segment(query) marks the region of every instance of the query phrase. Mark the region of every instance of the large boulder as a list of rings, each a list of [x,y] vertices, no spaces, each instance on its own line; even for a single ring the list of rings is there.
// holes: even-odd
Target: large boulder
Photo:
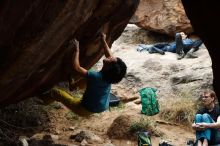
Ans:
[[[168,0],[170,1],[164,0],[141,0],[137,10],[135,14],[132,18],[130,22],[133,23],[142,28],[156,32],[169,35],[174,36],[176,32],[184,31],[188,34],[193,32],[193,30],[189,20],[186,16],[183,6],[180,0]]]
[[[165,100],[174,99],[180,97],[184,97],[189,98],[195,100],[199,98],[203,90],[208,88],[212,88],[213,82],[213,78],[211,65],[212,65],[210,57],[206,47],[202,44],[197,52],[195,52],[195,55],[198,55],[198,58],[189,58],[185,57],[181,60],[177,60],[177,53],[165,52],[165,55],[161,55],[157,53],[150,54],[147,50],[136,51],[140,42],[145,42],[145,38],[147,40],[147,44],[154,44],[154,41],[159,42],[159,41],[166,42],[167,37],[162,36],[157,34],[153,35],[134,25],[129,24],[126,28],[124,32],[119,38],[119,39],[113,43],[114,55],[122,58],[122,56],[128,67],[126,77],[118,84],[112,86],[112,92],[122,100],[125,102],[129,100],[135,99],[135,97],[139,97],[139,93],[137,91],[145,87],[152,87],[157,89],[157,94],[161,101]],[[98,63],[100,69],[101,68],[102,62]],[[123,50],[120,49],[127,48]]]
[[[220,21],[218,20],[220,15],[220,11],[218,1],[212,1],[202,0],[202,1],[182,0],[186,13],[191,22],[192,26],[195,31],[203,41],[206,46],[207,47],[212,60],[213,78],[214,76],[213,85],[216,93],[219,100],[220,102],[220,89],[219,91],[220,83],[220,64],[217,62],[220,62],[219,39],[218,35],[220,34],[220,30],[219,25],[220,27]]]
[[[42,0],[37,0],[33,1],[23,0],[16,1],[10,0],[4,0],[0,2],[0,89],[0,105],[4,105],[17,102],[25,98],[36,95],[51,88],[58,82],[67,80],[70,74],[74,75],[75,81],[78,78],[72,70],[72,59],[73,49],[68,46],[69,41],[74,38],[78,39],[80,43],[80,62],[82,66],[88,69],[98,61],[103,54],[101,47],[99,33],[103,30],[107,35],[107,41],[110,46],[121,34],[135,11],[140,0],[109,0],[105,1],[99,0]]]

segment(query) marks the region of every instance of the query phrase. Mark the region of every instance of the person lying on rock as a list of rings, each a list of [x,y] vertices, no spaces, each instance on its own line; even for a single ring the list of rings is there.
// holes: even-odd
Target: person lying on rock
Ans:
[[[201,46],[203,42],[199,39],[194,41],[191,39],[187,38],[187,35],[183,32],[179,32],[181,33],[176,33],[175,37],[175,41],[171,43],[160,43],[152,45],[148,45],[140,44],[138,49],[139,51],[145,49],[150,53],[159,53],[163,55],[167,52],[177,53],[178,54],[178,58],[176,59],[181,59],[186,55],[187,58],[195,58],[199,57],[195,55],[194,52],[198,51],[200,46]]]
[[[201,98],[203,107],[198,110],[195,116],[195,120],[193,124],[192,123],[192,127],[196,132],[196,137],[197,145],[200,146],[207,146],[211,144],[213,145],[218,144],[220,144],[220,109],[218,104],[216,104],[216,95],[214,91],[208,89],[204,91]]]
[[[86,89],[82,98],[78,98],[73,96],[69,93],[59,88],[55,87],[50,91],[50,96],[61,102],[69,108],[74,112],[80,116],[88,116],[94,113],[99,113],[109,109],[109,97],[111,88],[111,84],[114,84],[120,82],[126,74],[127,67],[125,63],[119,58],[118,57],[114,57],[106,41],[106,35],[103,33],[101,33],[101,39],[104,46],[104,53],[106,58],[103,61],[103,66],[101,70],[97,72],[98,71],[91,71],[84,68],[80,65],[79,60],[79,43],[77,40],[73,40],[71,44],[75,44],[74,48],[75,52],[72,59],[73,59],[73,66],[74,70],[78,72],[81,76],[85,77],[87,81],[87,85]]]

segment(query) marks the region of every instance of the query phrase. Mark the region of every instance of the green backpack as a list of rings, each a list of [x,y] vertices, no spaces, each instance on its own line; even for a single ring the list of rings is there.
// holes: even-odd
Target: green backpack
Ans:
[[[139,93],[141,97],[142,108],[141,113],[146,115],[148,116],[152,116],[157,114],[158,112],[159,114],[159,105],[158,101],[156,97],[156,93],[157,89],[153,88],[141,88],[143,89],[139,90]]]
[[[138,146],[152,146],[151,142],[151,138],[148,132],[138,132]]]

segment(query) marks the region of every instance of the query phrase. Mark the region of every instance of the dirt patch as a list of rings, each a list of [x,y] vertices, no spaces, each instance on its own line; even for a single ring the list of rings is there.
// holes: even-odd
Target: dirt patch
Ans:
[[[122,115],[118,117],[113,121],[113,122],[107,132],[108,136],[112,138],[122,139],[126,139],[127,137],[131,137],[131,132],[130,134],[129,129],[132,123],[135,120],[134,117],[132,119],[132,115]]]
[[[44,108],[41,101],[36,98],[31,98],[26,100],[25,100],[16,104],[11,105],[0,109],[0,145],[18,145],[19,143],[19,136],[24,134],[25,133],[26,136],[30,136],[35,133],[41,131],[47,127],[48,127],[49,123],[49,119],[47,111]]]

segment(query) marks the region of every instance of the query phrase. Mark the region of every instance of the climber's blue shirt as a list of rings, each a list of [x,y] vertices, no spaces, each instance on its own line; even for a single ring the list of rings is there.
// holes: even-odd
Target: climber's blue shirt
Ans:
[[[109,96],[111,88],[111,84],[103,80],[102,74],[101,72],[89,71],[88,70],[87,79],[87,87],[85,92],[81,103],[83,107],[85,107],[88,111],[96,113],[102,112],[109,108]]]
[[[172,52],[175,53],[176,51],[176,42],[172,42],[174,43],[169,44],[169,48],[168,46],[166,51]],[[191,39],[185,38],[187,39],[183,39],[182,41],[184,45],[185,48],[186,46],[186,48],[192,44],[193,44],[193,41]]]

